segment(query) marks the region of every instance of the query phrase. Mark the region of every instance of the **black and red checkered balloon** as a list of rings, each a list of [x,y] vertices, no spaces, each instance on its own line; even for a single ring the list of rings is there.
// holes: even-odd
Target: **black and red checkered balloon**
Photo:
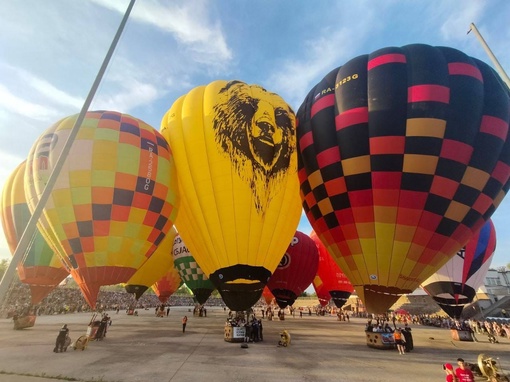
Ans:
[[[309,93],[298,112],[299,175],[304,209],[313,228],[352,283],[370,313],[384,312],[403,293],[410,292],[451,258],[489,218],[506,194],[510,172],[510,145],[508,138],[510,107],[509,90],[492,68],[480,61],[452,48],[414,44],[401,47],[390,47],[357,57],[329,73]]]

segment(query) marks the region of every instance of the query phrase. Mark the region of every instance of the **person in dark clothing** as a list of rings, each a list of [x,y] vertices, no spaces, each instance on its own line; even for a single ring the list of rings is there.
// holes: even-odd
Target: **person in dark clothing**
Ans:
[[[56,340],[55,349],[54,347],[54,352],[59,353],[57,352],[62,352],[66,351],[65,342],[69,332],[69,328],[68,330],[67,325],[65,323],[59,331]]]
[[[182,332],[185,333],[186,326],[187,324],[187,320],[188,320],[187,316],[184,316],[182,319]]]
[[[405,324],[405,326],[403,330],[402,331],[405,341],[405,348],[406,352],[412,351],[414,347],[413,344],[413,336],[412,338],[411,328],[407,325],[409,324]]]

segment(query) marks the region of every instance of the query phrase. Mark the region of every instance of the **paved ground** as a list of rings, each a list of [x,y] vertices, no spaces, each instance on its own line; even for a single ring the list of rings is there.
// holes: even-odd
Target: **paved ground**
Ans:
[[[454,364],[457,357],[463,357],[466,361],[475,362],[480,352],[498,358],[502,368],[510,372],[510,340],[504,339],[498,344],[490,344],[484,336],[479,343],[452,341],[448,330],[429,327],[412,326],[415,350],[402,356],[395,350],[375,350],[367,347],[364,332],[365,319],[351,319],[350,323],[337,321],[335,317],[302,316],[286,317],[285,321],[263,321],[264,342],[251,344],[243,350],[238,343],[225,342],[223,338],[225,315],[222,309],[209,309],[207,317],[193,317],[187,308],[172,308],[169,317],[157,318],[152,311],[140,311],[139,317],[110,313],[113,322],[104,341],[93,341],[85,351],[71,350],[57,354],[52,352],[57,331],[63,323],[67,323],[73,340],[85,332],[91,316],[85,313],[60,316],[40,316],[33,328],[17,331],[13,330],[12,320],[0,319],[0,382],[102,381],[107,382],[186,382],[191,381],[218,382],[235,381],[242,382],[291,381],[313,382],[318,381],[383,382],[406,381],[427,382],[445,380],[441,364],[447,362]],[[288,348],[276,347],[280,331],[285,328],[292,334],[292,345]],[[182,333],[181,317],[186,314],[189,319],[186,334]]]

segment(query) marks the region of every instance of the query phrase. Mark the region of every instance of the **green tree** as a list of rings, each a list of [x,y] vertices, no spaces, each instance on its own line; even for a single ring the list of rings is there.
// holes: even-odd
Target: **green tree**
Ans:
[[[0,280],[2,279],[4,274],[8,267],[10,262],[8,259],[4,259],[0,260]]]

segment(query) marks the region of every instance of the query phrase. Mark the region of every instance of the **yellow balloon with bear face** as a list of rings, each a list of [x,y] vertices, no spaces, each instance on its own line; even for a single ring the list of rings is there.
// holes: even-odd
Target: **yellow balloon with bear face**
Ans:
[[[219,291],[228,307],[233,310],[247,310],[260,298],[263,289],[285,252],[296,230],[301,214],[297,161],[295,119],[294,112],[281,97],[257,85],[248,85],[239,81],[217,81],[198,87],[178,99],[164,116],[161,125],[161,133],[168,141],[172,149],[177,170],[179,189],[181,197],[178,216],[175,225],[196,261]]]

